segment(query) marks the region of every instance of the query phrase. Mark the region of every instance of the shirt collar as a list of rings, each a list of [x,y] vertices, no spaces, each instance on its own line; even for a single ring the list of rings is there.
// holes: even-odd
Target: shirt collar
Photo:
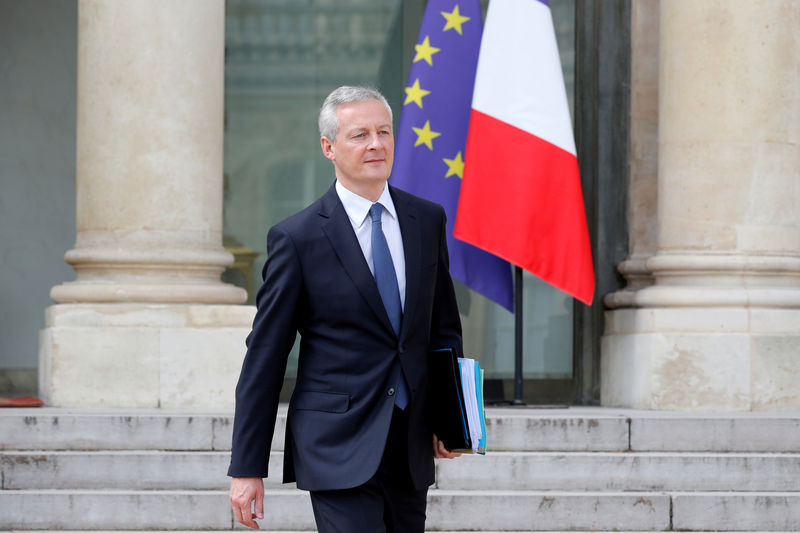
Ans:
[[[345,187],[337,180],[335,184],[336,191],[343,205],[348,216],[355,226],[361,226],[368,216],[371,207],[373,202],[351,191]],[[397,218],[396,210],[391,197],[388,186],[385,186],[377,202],[382,204],[385,209],[393,218]]]

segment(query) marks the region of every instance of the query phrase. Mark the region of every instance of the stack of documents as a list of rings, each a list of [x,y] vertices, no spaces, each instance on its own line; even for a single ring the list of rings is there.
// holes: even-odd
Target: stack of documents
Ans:
[[[485,414],[483,400],[483,389],[484,371],[474,359],[457,357],[455,351],[451,348],[436,350],[431,353],[431,409],[434,432],[449,450],[465,453],[474,453],[485,454],[486,444]]]

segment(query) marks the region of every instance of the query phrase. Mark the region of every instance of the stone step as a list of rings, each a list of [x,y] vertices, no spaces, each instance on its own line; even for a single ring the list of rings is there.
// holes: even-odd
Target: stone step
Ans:
[[[437,488],[445,489],[525,490],[604,491],[734,491],[791,492],[800,491],[800,454],[752,453],[713,454],[709,453],[511,452],[491,452],[484,456],[463,456],[459,459],[437,461]],[[226,488],[230,482],[226,475],[229,452],[99,451],[93,452],[60,451],[0,451],[0,476],[3,489],[154,489],[214,490]],[[270,471],[276,475],[265,480],[267,488],[281,488],[282,452],[274,452],[270,459]]]
[[[634,415],[630,417],[630,449],[636,451],[649,451],[742,452],[800,452],[800,413],[775,413],[755,412],[730,414],[688,415],[684,413],[662,413],[654,417],[652,413],[634,411]]]
[[[11,512],[0,521],[0,527],[27,529],[55,528],[112,529],[123,528],[162,529],[185,528],[231,528],[232,522],[226,492],[222,491],[5,491],[0,493],[0,507]],[[516,529],[528,529],[531,512],[520,513],[519,507],[533,509],[538,524],[564,523],[567,517],[572,525],[585,524],[584,529],[610,529],[612,522],[603,519],[602,515],[615,514],[613,529],[630,525],[629,529],[664,529],[661,524],[668,524],[669,499],[661,495],[654,505],[652,495],[620,494],[608,496],[545,493],[464,493],[448,491],[431,491],[427,526],[432,529],[487,528],[486,509],[500,505],[504,510],[496,517],[501,523],[488,528],[512,529],[517,522]],[[310,530],[314,528],[313,518],[307,494],[300,491],[267,491],[265,497],[267,517],[261,524],[263,530],[288,529]],[[507,512],[506,507],[513,500],[516,520],[500,515]],[[635,505],[637,498],[646,498],[647,504]],[[658,513],[653,513],[649,506],[658,505]]]
[[[75,450],[88,449],[229,450],[231,446],[232,418],[230,413],[201,413],[171,410],[103,411],[47,409],[35,410],[7,409],[0,413],[0,434],[10,435],[0,443],[0,449]],[[629,440],[628,431],[629,423],[625,417],[600,411],[590,416],[569,414],[567,410],[558,410],[558,414],[542,415],[543,411],[518,411],[506,409],[488,409],[487,414],[487,433],[495,450],[553,450],[610,451],[627,449]],[[279,413],[272,445],[273,450],[283,450],[286,406],[282,406]]]
[[[429,498],[428,525],[443,529],[506,530],[573,530],[612,531],[634,529],[649,531],[679,530],[686,531],[796,531],[800,530],[800,493],[653,493],[631,492],[609,493],[575,493],[551,491],[497,491],[489,493],[491,497],[472,491],[431,491]]]
[[[672,525],[674,530],[697,531],[719,530],[742,531],[764,530],[769,531],[800,531],[800,496],[796,493],[723,493],[683,493],[672,495],[673,518]]]
[[[430,490],[427,525],[430,530],[521,531],[662,531],[667,530],[800,531],[800,493],[661,493],[619,492],[613,493],[541,491],[462,491]],[[138,529],[231,529],[233,525],[226,491],[15,491],[0,491],[0,529],[70,529],[93,530]],[[264,530],[314,530],[314,524],[308,495],[300,490],[267,491],[265,497],[267,517],[261,524]]]
[[[800,491],[800,454],[756,453],[676,453],[642,452],[613,453],[605,452],[584,453],[536,452],[491,452],[484,456],[463,456],[459,459],[437,461],[437,489],[465,489],[476,487],[492,490],[639,491],[731,491],[794,492]]]
[[[206,413],[172,410],[77,410],[45,408],[36,410],[24,409],[6,409],[0,412],[0,435],[5,436],[0,442],[0,449],[35,450],[230,450],[232,419],[229,412]],[[273,449],[282,449],[285,415],[278,418]]]
[[[800,414],[751,413],[706,415],[689,413],[669,413],[581,407],[566,409],[527,409],[487,408],[487,427],[490,449],[497,451],[660,451],[735,452],[800,452]],[[3,409],[0,413],[0,449],[73,450],[105,449],[110,450],[229,450],[231,443],[232,417],[230,412],[198,412],[182,410],[80,410],[42,408],[38,409]],[[272,449],[282,450],[285,425],[285,405],[280,409]]]
[[[68,451],[0,451],[0,462],[3,482],[1,488],[14,490],[43,488],[62,489],[110,489],[133,490],[146,489],[221,490],[229,487],[230,479],[226,474],[230,459],[230,452],[120,451],[96,451],[90,452]],[[290,486],[281,483],[283,452],[273,452],[270,458],[270,472],[274,475],[265,479],[265,487],[280,488]]]

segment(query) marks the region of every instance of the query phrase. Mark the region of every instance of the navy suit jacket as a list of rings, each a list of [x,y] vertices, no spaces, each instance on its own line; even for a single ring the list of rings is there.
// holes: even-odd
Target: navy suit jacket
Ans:
[[[442,207],[390,186],[390,191],[399,219],[406,265],[406,299],[400,335],[394,333],[375,282],[335,187],[306,209],[270,228],[267,239],[268,259],[263,270],[264,283],[257,296],[257,311],[237,389],[230,477],[265,477],[268,473],[268,458],[287,358],[298,331],[301,337],[296,384],[288,409],[283,482],[296,481],[299,488],[312,491],[350,488],[363,484],[375,474],[381,460],[393,412],[394,397],[390,393],[389,375],[398,357],[410,390],[408,460],[414,486],[421,490],[434,482],[432,435],[426,409],[429,388],[428,361],[430,349],[451,346],[461,353],[461,325],[449,270],[445,233],[445,214]]]

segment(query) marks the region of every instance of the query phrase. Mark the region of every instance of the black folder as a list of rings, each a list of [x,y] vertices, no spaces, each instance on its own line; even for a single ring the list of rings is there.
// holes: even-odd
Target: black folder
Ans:
[[[430,380],[431,387],[429,409],[433,431],[450,451],[471,452],[472,448],[462,384],[457,355],[453,348],[433,350],[429,356]]]

